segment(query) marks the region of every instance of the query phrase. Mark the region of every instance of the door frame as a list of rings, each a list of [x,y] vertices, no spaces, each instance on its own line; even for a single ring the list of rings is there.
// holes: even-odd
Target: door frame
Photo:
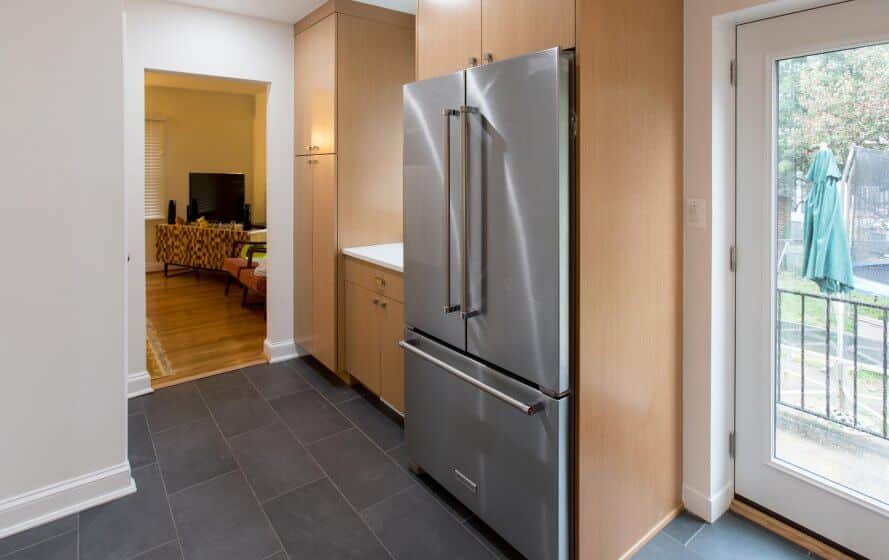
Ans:
[[[144,150],[144,71],[150,70],[262,82],[268,84],[266,144],[266,198],[268,241],[275,259],[268,283],[268,312],[264,350],[271,363],[303,355],[293,339],[293,178],[294,152],[293,121],[293,26],[194,9],[187,6],[135,2],[124,5],[121,24],[124,37],[124,143],[125,237],[124,241],[130,260],[126,267],[125,306],[126,328],[121,341],[125,349],[125,362],[122,366],[131,397],[151,391],[144,350],[146,301],[145,293]],[[218,58],[213,54],[248,44],[251,57]],[[207,24],[207,32],[198,36],[185,31],[197,21]]]
[[[754,407],[745,423],[757,434],[746,434],[754,440],[741,447],[760,459],[765,452],[771,459],[764,465],[778,473],[770,482],[761,482],[764,477],[756,477],[757,483],[749,481],[747,491],[757,493],[778,480],[796,496],[782,503],[779,513],[815,532],[846,546],[854,542],[861,552],[872,554],[881,547],[872,531],[870,541],[862,537],[860,529],[834,528],[825,516],[827,512],[813,512],[830,499],[830,513],[842,516],[877,514],[876,522],[889,517],[889,509],[857,495],[824,477],[774,459],[774,415],[775,317],[776,303],[773,295],[777,286],[774,239],[775,223],[774,205],[776,125],[775,89],[777,79],[774,63],[783,59],[886,42],[889,38],[888,33],[865,35],[854,40],[846,38],[814,39],[790,46],[763,49],[765,61],[753,70],[763,69],[766,74],[753,78],[760,85],[771,88],[757,109],[763,118],[752,132],[757,137],[769,137],[755,157],[750,151],[746,157],[765,158],[769,169],[746,180],[762,180],[767,173],[769,183],[751,199],[746,212],[757,212],[757,223],[749,227],[761,232],[761,238],[750,238],[750,259],[768,257],[767,264],[756,264],[745,282],[749,288],[740,285],[745,271],[735,272],[733,333],[735,342],[733,375],[734,427],[738,427],[743,411],[739,413],[738,399],[745,393],[738,385],[739,360],[746,359],[738,350],[743,344],[758,348],[768,340],[769,351],[752,359],[746,368],[760,376],[765,366],[771,371],[769,388],[758,388],[746,397],[754,400]],[[742,206],[739,189],[742,179],[741,111],[743,101],[740,97],[744,76],[737,70],[741,57],[741,27],[821,9],[833,9],[852,2],[848,0],[814,8],[741,23],[735,27],[735,56],[734,127],[734,196],[733,207],[735,248],[742,240],[740,221]],[[761,296],[767,283],[770,297],[758,306],[757,317],[768,319],[767,328],[755,333],[741,329],[738,302],[743,292],[748,297]],[[774,496],[758,500],[752,496],[744,496],[771,510],[779,509],[767,500],[777,500]],[[742,461],[733,456],[733,479],[737,488]],[[762,441],[763,422],[768,424],[770,437]],[[866,8],[870,0],[861,0],[860,7]],[[764,417],[766,400],[768,405],[768,421]],[[756,449],[757,443],[768,449]],[[759,460],[750,458],[751,464]]]
[[[734,245],[735,147],[735,93],[729,78],[730,65],[735,57],[736,25],[838,3],[838,0],[741,0],[729,6],[704,0],[689,0],[685,5],[684,104],[688,109],[683,116],[684,154],[684,195],[687,205],[692,199],[703,204],[704,221],[692,224],[687,218],[683,229],[683,449],[682,502],[689,511],[708,522],[715,521],[728,510],[734,497],[734,466],[729,451],[729,439],[734,427],[734,275],[729,268],[730,248]]]

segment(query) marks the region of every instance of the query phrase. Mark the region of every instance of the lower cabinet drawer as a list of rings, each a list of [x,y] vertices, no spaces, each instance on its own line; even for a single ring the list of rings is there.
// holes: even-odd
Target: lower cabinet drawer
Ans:
[[[392,299],[400,302],[404,302],[404,284],[403,277],[400,273],[390,270],[347,256],[345,260],[345,280]]]
[[[553,399],[528,386],[414,332],[406,331],[405,342],[433,359],[405,350],[406,440],[410,459],[427,472],[530,560],[559,560],[567,557],[569,492],[568,465],[569,397]],[[518,402],[539,405],[531,416],[450,372],[433,360],[438,360]]]

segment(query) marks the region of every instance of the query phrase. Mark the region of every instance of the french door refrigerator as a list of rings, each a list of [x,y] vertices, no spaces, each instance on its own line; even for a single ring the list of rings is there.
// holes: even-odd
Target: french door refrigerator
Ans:
[[[404,204],[405,340],[406,443],[413,466],[427,472],[530,560],[568,559],[571,521],[572,330],[573,52],[552,49],[406,85],[404,89]]]

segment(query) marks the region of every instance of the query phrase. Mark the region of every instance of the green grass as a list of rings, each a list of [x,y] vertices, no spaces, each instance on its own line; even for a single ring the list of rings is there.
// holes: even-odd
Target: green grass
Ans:
[[[815,283],[790,273],[783,272],[778,275],[778,289],[787,290],[819,296],[823,296],[818,287]],[[794,294],[782,294],[780,304],[782,321],[797,323],[801,322],[802,310],[802,298]],[[826,326],[826,301],[819,298],[806,298],[805,307],[806,325],[822,327]],[[841,299],[889,308],[889,298],[853,292],[846,294],[838,295]],[[883,310],[864,306],[858,306],[859,317],[868,317],[882,322]],[[854,333],[854,313],[851,305],[846,305],[846,312],[845,329],[847,333]],[[831,327],[836,328],[837,303],[833,303],[830,317]]]

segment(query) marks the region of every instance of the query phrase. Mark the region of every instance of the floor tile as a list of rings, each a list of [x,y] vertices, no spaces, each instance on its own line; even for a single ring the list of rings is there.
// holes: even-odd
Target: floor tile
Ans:
[[[386,498],[414,484],[408,475],[357,430],[353,429],[322,440],[310,446],[309,450],[332,480],[356,509],[361,510]]]
[[[138,489],[135,493],[80,513],[80,560],[125,560],[175,539],[176,537],[158,466],[155,464],[133,471],[133,477]]]
[[[427,493],[417,485],[378,503],[362,512],[373,532],[379,536],[385,546],[398,560],[421,559],[427,560],[460,558],[465,560],[491,558],[492,554],[471,534],[451,516]]]
[[[190,422],[209,415],[209,411],[206,407],[196,387],[192,382],[158,390],[148,396],[144,406],[150,429],[153,434],[177,425]]]
[[[146,395],[139,396],[137,397],[129,398],[127,402],[128,404],[128,414],[140,414],[145,412],[145,405],[147,401],[150,397],[150,393]]]
[[[737,560],[751,558],[763,560],[778,560],[808,558],[807,551],[756,525],[730,512],[716,522],[703,528],[689,543],[688,548],[705,558],[717,558],[721,560]]]
[[[77,515],[73,514],[51,522],[10,536],[0,540],[0,557],[7,555],[13,552],[40,542],[76,529],[77,527]]]
[[[302,444],[310,443],[352,427],[351,422],[315,391],[307,391],[269,401],[293,433]]]
[[[246,368],[243,372],[257,388],[264,398],[273,399],[310,389],[310,385],[289,362],[281,362],[274,364],[262,364]]]
[[[174,541],[172,542],[142,554],[132,559],[133,560],[182,560],[182,557],[178,541]]]
[[[128,417],[128,456],[131,468],[139,468],[155,462],[156,458],[152,441],[144,414],[133,414]]]
[[[679,542],[664,532],[660,532],[641,549],[633,558],[633,560],[704,560],[701,556],[683,545]]]
[[[76,531],[71,531],[62,535],[18,551],[9,556],[4,557],[4,560],[78,560],[77,541],[78,537]]]
[[[224,439],[211,418],[205,418],[189,424],[182,424],[154,436],[156,451],[167,489],[170,494],[230,471],[235,470],[237,466]]]
[[[225,436],[233,436],[272,423],[276,418],[273,410],[242,373],[236,372],[206,378],[198,381],[198,386],[205,399],[207,404]]]
[[[473,516],[465,522],[463,526],[484,545],[496,560],[527,560],[517,550],[491,528],[477,517]]]
[[[306,381],[310,384],[321,394],[330,401],[336,403],[340,403],[357,397],[359,394],[355,389],[346,384],[313,358],[309,357],[287,362],[293,367],[303,376]]]
[[[345,415],[380,447],[386,451],[400,445],[404,442],[404,430],[402,426],[373,403],[364,398],[357,398],[338,405],[339,410]]]
[[[236,471],[198,485],[171,496],[170,501],[180,538],[184,560],[263,560],[281,549],[279,541],[241,472]]]
[[[408,467],[409,457],[406,446],[403,445],[388,452],[388,455],[392,458],[419,484],[427,490],[456,518],[460,521],[464,521],[473,516],[472,512],[455,497],[429,475],[417,475],[410,471]]]
[[[346,560],[389,560],[389,555],[358,516],[327,479],[323,479],[268,502],[264,506],[291,559]]]
[[[232,438],[230,443],[236,459],[261,502],[278,496],[298,487],[317,480],[323,477],[323,473],[309,454],[295,439],[286,427],[279,422]]]
[[[686,511],[684,511],[663,529],[663,532],[674,538],[682,544],[687,545],[694,535],[706,525],[704,521]]]

